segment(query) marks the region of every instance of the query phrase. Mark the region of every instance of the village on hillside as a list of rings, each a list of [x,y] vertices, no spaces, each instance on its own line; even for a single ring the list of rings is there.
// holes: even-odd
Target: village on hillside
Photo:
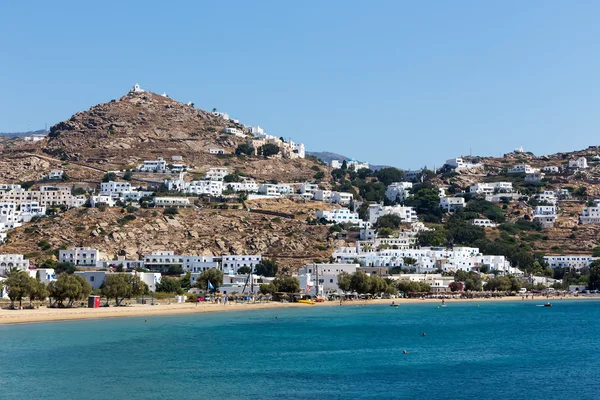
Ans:
[[[94,107],[52,127],[49,134],[1,141],[0,173],[0,282],[8,279],[15,270],[50,286],[66,273],[81,277],[99,294],[113,276],[134,276],[146,285],[145,293],[167,292],[196,295],[212,288],[224,296],[273,296],[284,291],[314,298],[336,298],[348,296],[461,296],[564,292],[580,295],[590,294],[591,269],[600,257],[597,237],[600,224],[600,147],[550,156],[536,156],[519,148],[499,158],[462,156],[446,160],[441,168],[404,171],[391,167],[372,170],[369,163],[350,159],[331,160],[329,165],[307,154],[304,144],[267,133],[260,126],[247,126],[215,108],[210,113],[147,91],[136,85],[119,100]],[[2,297],[14,299],[10,284],[3,286]],[[150,126],[148,119],[161,117],[161,125]],[[114,112],[128,117],[115,121]],[[168,120],[180,124],[171,129]]]

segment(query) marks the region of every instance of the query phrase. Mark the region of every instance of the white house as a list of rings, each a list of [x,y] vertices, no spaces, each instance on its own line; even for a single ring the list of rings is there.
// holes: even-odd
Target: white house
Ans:
[[[547,173],[558,173],[560,172],[560,168],[557,166],[545,166],[544,168],[543,166],[543,171]]]
[[[369,163],[365,162],[358,161],[351,158],[350,158],[346,161],[347,167],[350,171],[351,170],[357,171],[361,169],[369,169]],[[343,161],[337,160],[332,160],[330,164],[332,168],[337,169],[341,168],[343,164]]]
[[[70,263],[77,266],[89,266],[96,267],[100,261],[101,254],[98,249],[86,247],[75,247],[68,250],[59,250],[59,262],[65,262]]]
[[[48,179],[53,180],[58,180],[62,179],[64,174],[63,170],[51,170],[51,171],[48,176]]]
[[[165,160],[161,157],[160,157],[155,160],[145,161],[144,160],[143,164],[138,167],[138,170],[142,172],[162,172],[166,171],[166,167],[167,165]]]
[[[241,182],[236,182],[224,183],[224,187],[234,191],[239,192],[256,193],[259,187],[257,183],[252,179],[247,178],[243,178]]]
[[[314,196],[314,192],[319,189],[319,185],[315,183],[302,183],[300,186],[300,193],[303,194],[310,194]]]
[[[213,111],[212,114],[214,116],[219,117],[225,120],[229,120],[230,118],[228,114],[223,112]]]
[[[445,164],[457,170],[467,169],[470,168],[477,167],[481,166],[481,164],[477,164],[466,161],[463,158],[459,157],[458,158],[448,159]]]
[[[387,187],[385,194],[386,198],[393,202],[395,201],[402,202],[408,197],[411,189],[412,189],[413,183],[411,182],[394,182]]]
[[[339,224],[348,223],[359,225],[363,222],[359,217],[358,213],[354,213],[345,207],[341,209],[331,210],[320,210],[316,211],[316,216],[317,220],[324,219],[331,222]]]
[[[219,167],[215,168],[210,168],[205,174],[205,178],[210,180],[214,180],[221,181],[223,180],[225,176],[229,174],[229,169],[225,167]]]
[[[56,280],[56,276],[55,272],[53,268],[40,268],[36,269],[30,269],[29,272],[30,276],[34,278],[39,278],[40,281],[46,285],[50,283],[51,282]]]
[[[210,149],[209,150],[209,154],[218,155],[223,155],[225,154],[225,150],[224,149],[220,149],[212,148]]]
[[[344,192],[339,192],[335,191],[331,193],[331,197],[330,202],[337,204],[344,205],[348,205],[352,202],[353,198],[353,194]]]
[[[533,212],[533,217],[534,221],[540,224],[544,227],[552,227],[554,224],[557,218],[556,212],[557,210],[555,205],[542,205],[540,206],[536,206]]]
[[[335,264],[308,264],[304,267],[299,269],[298,274],[298,278],[301,290],[305,293],[314,296],[318,296],[336,293],[343,294],[338,285],[338,277],[340,273],[344,273],[353,274],[359,269],[360,265],[352,263],[344,264],[340,262]]]
[[[399,217],[404,222],[410,223],[418,221],[417,213],[413,207],[403,206],[398,205],[390,206],[385,206],[380,203],[376,204],[370,204],[368,208],[368,220],[371,224],[375,224],[379,218],[385,215],[395,215]]]
[[[223,274],[237,274],[238,270],[242,267],[249,267],[253,270],[256,266],[262,259],[261,255],[223,255],[221,259],[222,265],[221,267]]]
[[[570,160],[568,165],[570,169],[571,168],[584,169],[588,168],[588,165],[587,160],[585,157],[581,157],[575,160]]]
[[[129,92],[132,93],[143,93],[146,91],[142,89],[141,88],[137,82],[130,90]]]
[[[94,196],[90,196],[90,206],[94,208],[102,204],[103,205],[110,207],[114,207],[116,203],[116,199],[113,197],[109,195],[98,195]]]
[[[550,268],[567,268],[573,270],[578,270],[585,267],[588,267],[596,258],[589,255],[553,255],[551,256],[543,256],[544,260]]]
[[[497,224],[488,219],[474,219],[471,221],[472,225],[484,227],[495,227],[498,225]]]
[[[190,202],[189,198],[185,197],[155,197],[153,201],[155,207],[160,208],[172,208],[170,207],[179,208],[188,208],[192,205]]]
[[[509,169],[508,169],[507,173],[510,174],[522,174],[520,173],[527,174],[531,174],[538,171],[538,170],[526,164],[519,164],[521,165],[516,165]]]
[[[305,158],[305,147],[303,143],[296,143],[291,141],[290,140],[289,145],[291,147],[292,153],[296,157],[289,157],[292,158]]]
[[[198,272],[202,272],[213,268],[220,269],[220,257],[206,256],[182,256],[182,267],[184,271],[190,271],[194,273]]]
[[[231,134],[238,137],[245,137],[245,135],[242,130],[236,128],[232,128],[228,127],[223,130],[225,134],[226,133]]]
[[[16,269],[25,271],[29,269],[29,260],[24,258],[23,254],[0,254],[0,275],[4,275],[10,269]]]
[[[545,175],[544,173],[540,172],[534,172],[532,173],[527,173],[524,180],[527,182],[536,183],[541,182]]]
[[[332,191],[328,190],[315,190],[314,193],[314,200],[328,202],[331,200]]]
[[[124,192],[129,192],[132,190],[131,183],[127,182],[120,182],[111,181],[107,182],[102,182],[100,185],[100,194],[105,195],[118,195]]]
[[[581,216],[579,217],[581,224],[600,224],[600,208],[599,206],[595,206],[593,207],[585,207],[583,208]]]
[[[278,196],[292,194],[294,193],[292,187],[287,184],[267,184],[266,183],[258,185],[258,193],[263,194],[269,196]]]
[[[505,193],[511,193],[513,190],[512,182],[492,182],[490,183],[478,183],[470,187],[470,193],[484,194]]]
[[[149,254],[143,255],[144,267],[153,271],[162,271],[167,270],[171,267],[182,267],[183,263],[183,256],[177,255],[172,251],[156,251]]]
[[[440,207],[441,207],[447,211],[451,212],[463,208],[465,205],[465,201],[463,197],[441,197],[440,200]]]
[[[27,202],[20,205],[20,209],[18,215],[19,220],[22,222],[29,222],[35,217],[40,217],[46,215],[46,207],[41,205],[36,200],[31,202]]]

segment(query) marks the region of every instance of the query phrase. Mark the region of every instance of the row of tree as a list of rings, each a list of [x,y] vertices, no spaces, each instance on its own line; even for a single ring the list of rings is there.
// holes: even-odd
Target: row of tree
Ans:
[[[376,275],[372,275],[370,276],[361,271],[357,271],[357,272],[350,274],[343,272],[338,275],[338,286],[344,293],[351,292],[355,292],[359,294],[383,294],[394,295],[398,293],[398,290],[393,281],[384,279]]]

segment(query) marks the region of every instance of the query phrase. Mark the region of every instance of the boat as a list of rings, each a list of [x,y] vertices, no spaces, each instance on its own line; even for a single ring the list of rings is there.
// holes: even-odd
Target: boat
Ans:
[[[544,307],[552,307],[552,305],[549,301],[548,303],[544,304]]]
[[[298,303],[314,305],[316,304],[316,302],[312,300],[304,299],[303,300],[299,300],[297,301]]]
[[[396,304],[390,304],[391,307],[396,307],[396,308],[400,306]]]

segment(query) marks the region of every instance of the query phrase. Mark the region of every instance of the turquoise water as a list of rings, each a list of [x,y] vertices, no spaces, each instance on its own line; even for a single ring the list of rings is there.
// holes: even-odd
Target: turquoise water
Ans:
[[[0,399],[7,399],[402,399],[565,399],[596,399],[600,397],[600,301],[554,301],[553,308],[535,307],[532,302],[482,303],[455,303],[443,308],[430,304],[404,305],[398,308],[386,306],[340,306],[163,317],[121,319],[0,326]]]

